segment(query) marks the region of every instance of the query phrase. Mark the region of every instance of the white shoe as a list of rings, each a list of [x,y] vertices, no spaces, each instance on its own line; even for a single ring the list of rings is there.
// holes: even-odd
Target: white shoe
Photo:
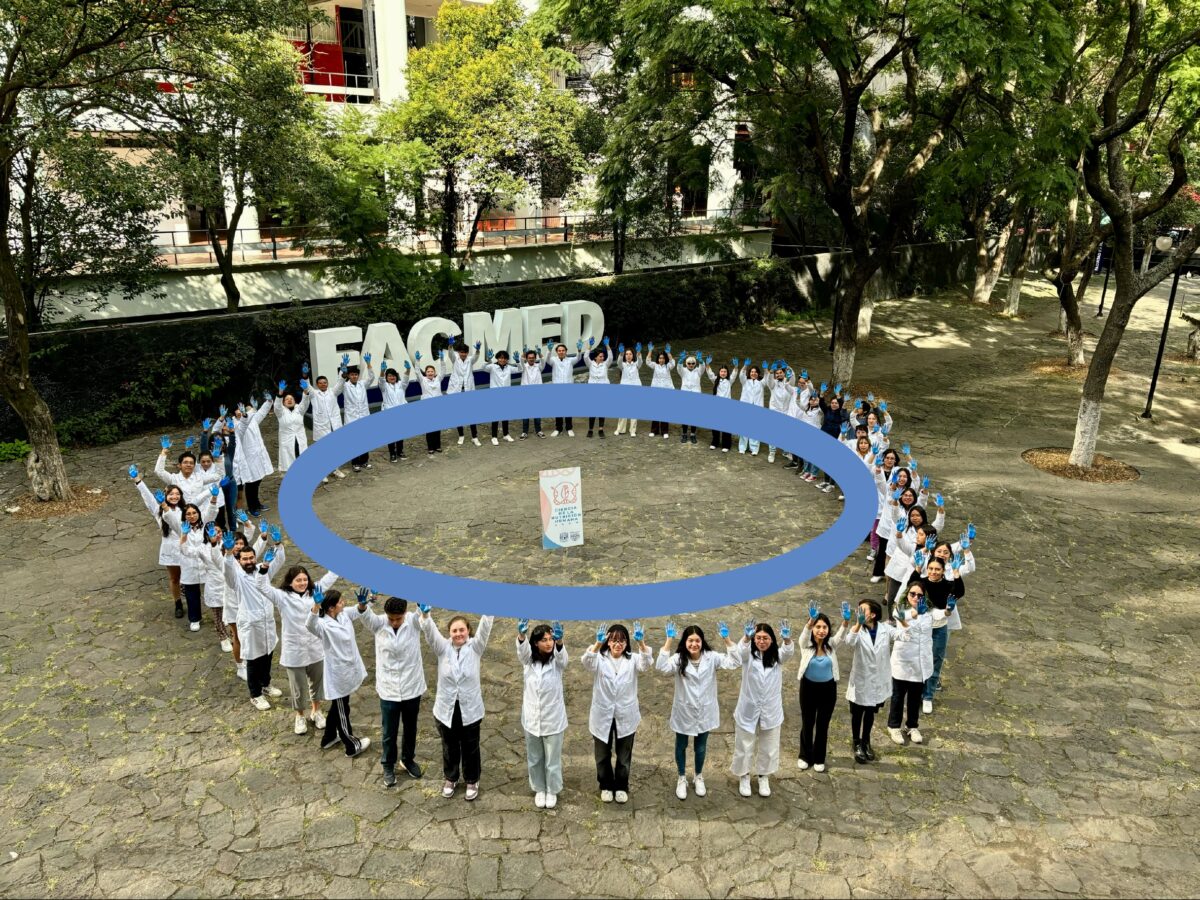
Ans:
[[[632,431],[629,433],[630,437],[635,438],[637,435],[636,431]]]
[[[258,697],[251,698],[252,705],[257,709],[261,711],[266,711],[271,709],[271,705],[266,698],[261,695]]]
[[[825,764],[815,764],[813,767],[814,771],[818,773],[823,773],[826,769]]]
[[[512,435],[505,434],[502,439],[506,442],[513,443],[514,439],[510,436]]]
[[[236,665],[236,673],[237,677],[244,681],[247,679],[246,665],[244,661]]]
[[[539,791],[535,793],[534,802],[536,808],[541,809],[546,806],[546,793]]]
[[[493,437],[490,439],[493,446],[498,446],[499,442],[499,441],[497,437]]]
[[[617,803],[622,804],[628,802],[629,797],[627,792],[619,790],[615,792],[615,799]]]
[[[568,429],[567,432],[567,436],[570,437],[574,437],[575,435],[574,431],[572,429]]]
[[[557,795],[552,793],[547,793],[545,797],[545,807],[548,809],[552,809],[556,807],[557,803]]]
[[[201,627],[199,622],[190,622],[189,625],[189,630],[192,632],[196,632],[200,631],[200,627]]]
[[[922,705],[922,712],[925,714],[931,714],[933,710],[933,704],[932,700],[923,700]]]
[[[294,725],[294,733],[297,735],[303,735],[307,733],[307,724],[306,719],[302,716],[297,716]]]
[[[844,498],[845,500],[844,494],[839,494],[838,498],[838,501],[844,501]]]
[[[876,557],[877,553],[875,550],[872,550],[867,553],[866,560],[869,561],[874,561]]]
[[[319,730],[324,730],[326,726],[326,717],[319,711],[314,711],[311,716],[311,720],[315,728]]]
[[[337,469],[333,472],[335,476],[340,479],[345,479],[346,475],[341,469]]]
[[[809,768],[809,764],[805,760],[801,758],[802,759],[798,759],[797,765],[800,770],[806,770]]]
[[[322,483],[324,484],[328,484],[329,482],[329,477],[327,476],[323,478]]]
[[[442,790],[442,794],[444,798],[452,798],[455,790],[455,784],[449,781],[445,781]]]
[[[468,801],[474,801],[479,795],[480,790],[478,783],[473,783],[475,784],[467,783],[464,799]]]
[[[282,696],[282,692],[279,688],[269,685],[264,688],[264,693],[273,698],[276,698]]]
[[[909,730],[909,737],[913,744],[923,744],[923,737],[918,728],[913,728]]]
[[[614,797],[613,792],[608,790],[602,790],[600,795],[602,802],[609,803],[613,801]]]
[[[464,444],[465,440],[465,436],[459,436],[457,440],[457,444],[460,446]]]
[[[899,728],[889,728],[887,729],[891,739],[895,744],[902,745],[905,743],[903,731]]]
[[[559,435],[559,431],[557,430],[553,430],[555,431],[552,431],[550,436],[553,438],[553,437],[557,437]]]
[[[685,800],[688,794],[687,781],[686,776],[679,776],[677,781],[676,794],[677,798],[681,800]]]
[[[477,437],[473,437],[472,440],[473,445],[477,447],[481,447],[481,443],[480,441]]]
[[[773,463],[775,460],[775,455],[774,451],[770,451],[768,455],[767,460],[769,463]]]
[[[706,796],[706,789],[703,776],[698,774],[694,778],[694,789],[697,796],[702,797]]]
[[[769,797],[771,794],[771,790],[768,776],[759,776],[758,781],[758,792],[760,797]]]
[[[358,756],[365,752],[371,746],[371,741],[369,737],[363,737],[358,739],[359,743],[358,749],[355,753],[351,754],[351,758]]]
[[[669,439],[669,434],[663,434],[662,436],[664,440]]]
[[[827,484],[821,488],[823,493],[830,493],[833,491],[834,487],[832,484]]]
[[[879,583],[883,580],[883,576],[873,575],[870,579],[870,583]]]
[[[220,643],[220,647],[223,652],[232,652],[232,642],[228,639],[223,639]]]
[[[739,777],[739,794],[744,797],[749,797],[752,795],[751,784],[751,779],[748,774]]]

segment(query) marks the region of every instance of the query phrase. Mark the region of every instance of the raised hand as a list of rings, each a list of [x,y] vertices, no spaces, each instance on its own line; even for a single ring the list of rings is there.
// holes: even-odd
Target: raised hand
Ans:
[[[431,605],[422,602],[418,602],[417,606],[419,610],[423,615],[427,615],[432,609]]]
[[[604,336],[602,340],[602,342],[606,348],[610,345],[610,339],[608,336]]]
[[[728,639],[730,634],[730,630],[726,622],[722,621],[718,623],[718,629],[720,636],[724,639]]]
[[[927,537],[925,544],[926,549],[932,551],[936,545],[936,538],[932,535]]]
[[[596,635],[596,643],[603,644],[607,636],[607,629],[602,625],[597,628]]]
[[[281,542],[281,531],[279,527],[273,524],[269,529],[269,533],[271,541],[277,544]]]
[[[923,568],[925,564],[925,559],[923,551],[919,549],[914,552],[913,561],[914,565],[918,570]]]
[[[906,529],[908,525],[907,517],[898,518],[896,525],[896,532],[902,534]],[[898,499],[899,492],[896,492],[894,499]]]
[[[224,550],[229,550],[233,549],[235,541],[234,535],[230,532],[223,533],[222,542],[222,546]]]
[[[366,353],[363,357],[364,362],[369,366],[371,365],[372,357],[371,353]]]
[[[576,346],[577,350],[578,351],[582,351],[583,345],[583,344],[582,340],[577,340]]]
[[[159,504],[165,503],[165,492],[160,489],[160,490],[155,491],[154,496],[156,500]]]
[[[524,635],[528,632],[529,624],[529,620],[526,618],[520,618],[517,623],[517,630],[520,635]]]
[[[228,407],[225,405],[221,405],[219,408],[219,417],[223,418],[227,417],[228,413]]]
[[[756,624],[753,620],[749,620],[744,625],[743,629],[745,637],[752,638],[755,630]]]
[[[935,495],[935,505],[940,508],[944,506],[944,501],[943,496],[940,492]]]
[[[356,597],[359,606],[366,606],[369,601],[369,590],[365,587],[360,587],[356,592]]]
[[[923,595],[918,601],[917,610],[918,614],[924,614],[928,611],[928,607],[926,599]]]
[[[349,366],[350,357],[348,353],[344,353],[341,358],[341,367],[345,368]]]
[[[665,632],[668,639],[675,639],[677,632],[676,626],[673,621],[669,621],[666,626]]]
[[[168,450],[172,445],[169,437],[164,435],[160,439],[160,445],[163,450]]]
[[[898,468],[892,470],[890,479],[890,483],[894,485],[898,484],[899,476],[899,472]]]
[[[414,359],[419,362],[421,358],[421,354],[420,351],[416,351],[414,355]]]
[[[710,366],[712,362],[712,358],[711,354],[706,354],[705,359],[705,364]]]
[[[552,636],[555,642],[557,643],[562,641],[564,636],[564,627],[561,622],[556,621],[552,623]]]
[[[318,605],[322,603],[324,599],[324,592],[321,587],[317,586],[313,588],[313,597],[314,603]]]
[[[230,476],[226,475],[227,476],[222,477],[218,483],[221,488],[226,488],[234,482]]]
[[[266,563],[271,563],[275,557],[275,553],[273,548],[269,548],[265,553],[262,560]]]
[[[922,489],[927,490],[930,484],[930,480],[927,475],[922,478]]]
[[[306,360],[302,365],[301,370],[301,374],[306,377],[310,372],[310,368],[308,363]]]
[[[958,551],[952,558],[952,568],[956,569],[960,569],[963,563],[963,555],[961,551]]]
[[[238,510],[236,514],[236,518],[239,523],[244,524],[250,519],[246,510]]]
[[[635,352],[640,354],[642,350],[642,345],[640,341],[635,344]],[[651,347],[652,349],[652,344]]]
[[[800,377],[807,382],[808,379],[808,373],[807,369],[802,369]]]
[[[286,390],[287,386],[286,380],[280,380],[278,383],[278,389],[281,394]]]
[[[976,530],[974,524],[969,522],[967,532],[968,539],[972,541],[976,538]]]
[[[851,606],[848,601],[843,601],[841,605],[842,618],[847,623],[851,620],[852,614]]]
[[[594,346],[595,342],[595,341],[594,337],[589,337],[587,343],[589,347],[590,348]]]
[[[887,409],[887,401],[881,401],[879,405],[879,410],[886,413]]]
[[[267,533],[269,527],[270,527],[268,522],[266,519],[262,519],[258,524],[260,533],[264,535]]]
[[[906,443],[901,447],[902,451],[905,456],[909,456],[911,459],[911,449],[910,445]]]
[[[202,430],[206,432],[209,431],[212,425],[212,419],[206,417],[202,422]]]
[[[671,346],[669,342],[664,345],[664,349],[667,354],[670,355],[671,353]]]
[[[263,398],[264,402],[268,402],[272,399],[269,391],[264,390],[263,394]]]
[[[213,438],[211,445],[211,451],[214,459],[221,457],[222,453],[223,443],[220,436]]]
[[[862,409],[863,402],[861,398],[857,398],[854,402],[854,406],[857,411]]]
[[[403,364],[404,370],[405,368],[406,373],[411,370],[411,365],[406,359]]]
[[[819,393],[824,394],[828,390],[828,386],[826,382],[822,382],[820,385]]]
[[[815,620],[819,612],[819,608],[815,601],[810,601],[808,609],[809,616],[810,620]]]
[[[477,340],[474,345],[474,348],[477,352],[481,347],[481,341]]]
[[[493,352],[489,347],[489,350],[485,352],[485,360],[490,362],[494,356]]]
[[[205,533],[208,538],[211,539],[216,536],[216,528],[215,523],[209,522],[205,529]]]
[[[860,626],[865,625],[866,621],[866,617],[864,613],[859,609],[857,616],[857,621]]]
[[[848,421],[842,423],[841,430],[842,435],[848,435],[850,431],[850,425]]]
[[[790,639],[791,635],[791,628],[789,620],[785,619],[781,622],[780,629],[780,634],[783,639]]]
[[[868,392],[867,399],[869,403],[874,403],[875,397],[873,393],[874,392]]]
[[[644,629],[642,623],[639,621],[635,621],[634,624],[633,636],[634,640],[640,642],[644,640]]]
[[[915,473],[919,466],[917,459],[910,459],[910,466],[911,470]]]
[[[839,383],[835,385],[834,394],[840,396],[842,392],[842,385]]]
[[[309,382],[305,378],[301,378],[299,382],[299,387],[300,385],[301,390],[306,391],[309,389]]]
[[[212,484],[209,489],[210,495],[215,499],[219,497],[220,493],[220,488],[219,484]]]
[[[139,476],[139,471],[135,465],[131,465],[128,470],[128,474],[130,478],[136,480]]]
[[[191,525],[185,518],[181,524],[181,531],[182,535],[187,536],[191,530]]]

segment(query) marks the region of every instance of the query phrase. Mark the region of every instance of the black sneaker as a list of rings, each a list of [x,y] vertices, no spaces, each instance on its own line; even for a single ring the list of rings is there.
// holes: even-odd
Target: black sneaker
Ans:
[[[414,761],[409,761],[401,763],[409,776],[415,779],[420,779],[423,775],[423,770],[419,764]]]
[[[175,602],[174,617],[178,619],[183,618],[184,614],[184,610],[181,599],[176,599]]]
[[[868,761],[876,761],[876,755],[869,741],[862,743],[862,749],[864,753],[865,757]]]
[[[691,434],[693,435],[690,435],[690,443],[693,444],[697,444],[697,438],[695,434]]]
[[[543,432],[539,430],[536,434],[538,438],[544,438],[545,436]]]
[[[681,435],[680,443],[686,443],[687,441],[687,436],[688,435],[685,434]]]
[[[604,430],[600,428],[599,433],[599,438],[601,439],[605,439],[606,435]]]
[[[396,784],[396,778],[395,771],[393,766],[383,766],[383,778],[384,786],[388,788],[394,787]]]
[[[393,453],[392,453],[390,454],[389,455],[389,461],[394,463],[398,458],[397,454]]]
[[[524,432],[520,435],[519,440],[526,440],[528,435]]]
[[[408,459],[404,452],[400,452],[397,456],[397,459],[402,460]]]
[[[586,436],[588,439],[593,438],[593,432],[592,430],[588,430]]]
[[[862,743],[855,743],[853,746],[853,753],[856,764],[865,764],[868,760]]]
[[[799,463],[794,460],[785,465],[785,469],[795,469],[799,468]]]

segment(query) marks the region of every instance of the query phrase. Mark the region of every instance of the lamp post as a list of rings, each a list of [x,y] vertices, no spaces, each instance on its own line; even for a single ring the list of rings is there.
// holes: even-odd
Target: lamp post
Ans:
[[[1141,416],[1144,420],[1152,418],[1152,406],[1168,335],[1170,320],[1182,269],[1182,265],[1175,269],[1168,299],[1168,303],[1155,364],[1148,394],[1146,406]],[[1170,237],[1163,236],[1156,239],[1156,248],[1162,251],[1169,249],[1173,242]]]
[[[1105,276],[1102,288],[1102,292],[1096,317],[1102,317],[1104,314],[1104,306],[1107,289],[1111,272],[1111,265],[1112,263],[1111,256],[1109,256],[1105,268]],[[1106,241],[1101,244],[1100,252],[1103,258],[1104,251],[1106,246]]]

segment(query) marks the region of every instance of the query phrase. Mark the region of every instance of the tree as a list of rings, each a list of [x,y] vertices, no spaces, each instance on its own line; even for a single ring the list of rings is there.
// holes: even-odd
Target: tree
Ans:
[[[0,199],[0,296],[3,302],[6,343],[0,351],[0,393],[21,418],[33,449],[32,460],[39,497],[66,500],[73,497],[62,459],[52,416],[30,375],[29,313],[18,265],[21,244],[13,244],[13,190],[21,158],[41,135],[60,130],[65,124],[83,128],[107,114],[147,100],[158,88],[156,80],[164,70],[159,48],[164,42],[194,46],[208,46],[214,33],[265,31],[285,20],[285,8],[300,5],[300,0],[112,0],[102,3],[53,0],[0,0]]]
[[[430,174],[442,184],[431,220],[440,234],[441,251],[448,259],[460,258],[457,239],[462,211],[471,211],[466,251],[468,256],[478,235],[480,219],[490,208],[507,206],[543,186],[543,175],[550,170],[573,179],[583,165],[574,137],[582,109],[572,94],[559,88],[553,79],[556,71],[573,71],[575,58],[557,49],[543,47],[535,32],[523,27],[524,17],[516,0],[501,0],[485,6],[442,3],[437,18],[438,43],[410,52],[408,71],[408,98],[381,112],[381,128],[399,141],[421,140],[433,155]],[[466,265],[466,256],[458,260],[460,269]]]
[[[296,76],[301,59],[291,44],[277,37],[258,34],[221,36],[219,53],[210,49],[170,48],[170,69],[177,73],[167,83],[171,89],[154,93],[141,122],[148,139],[166,152],[159,154],[165,179],[174,185],[178,198],[199,207],[230,312],[239,308],[241,296],[234,274],[234,251],[243,214],[250,207],[270,208],[281,192],[280,184],[307,150],[303,141],[319,101],[308,99]]]

